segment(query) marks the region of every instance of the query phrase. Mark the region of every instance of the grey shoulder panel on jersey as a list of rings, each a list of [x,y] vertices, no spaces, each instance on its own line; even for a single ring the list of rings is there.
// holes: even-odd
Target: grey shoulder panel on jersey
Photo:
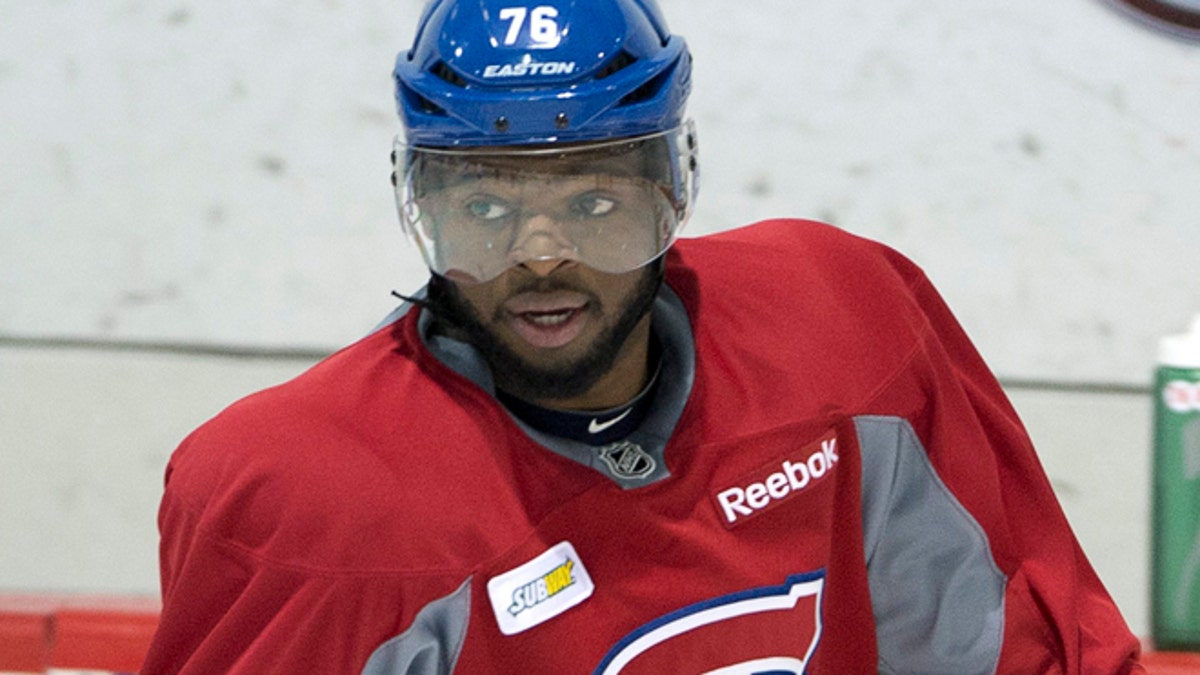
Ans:
[[[373,653],[362,671],[362,675],[450,675],[454,669],[466,635],[470,610],[471,580],[469,577],[457,590],[428,604],[419,611],[410,627],[402,633],[384,643]]]
[[[880,673],[995,673],[1003,640],[1005,588],[1007,581],[994,562],[984,530],[938,476],[912,426],[902,418],[865,416],[854,418],[862,452],[862,503],[865,553],[877,635]]]

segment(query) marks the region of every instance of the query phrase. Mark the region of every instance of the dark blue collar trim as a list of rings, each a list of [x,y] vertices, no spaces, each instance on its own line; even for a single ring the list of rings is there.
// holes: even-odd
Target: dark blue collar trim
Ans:
[[[562,410],[543,407],[497,390],[496,397],[514,415],[533,428],[548,434],[596,446],[606,445],[623,439],[638,428],[652,406],[659,379],[661,359],[657,359],[657,364],[649,383],[632,401],[620,407],[599,411],[584,411]]]

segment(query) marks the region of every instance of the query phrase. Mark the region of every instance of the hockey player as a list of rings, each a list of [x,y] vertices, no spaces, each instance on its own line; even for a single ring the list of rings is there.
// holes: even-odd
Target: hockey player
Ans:
[[[413,47],[398,58],[394,83],[405,132],[395,151],[395,182],[402,221],[433,273],[427,285],[374,332],[291,381],[233,405],[187,438],[171,459],[160,516],[164,611],[145,673],[582,674],[819,673],[1139,673],[1138,644],[1081,552],[1013,408],[931,285],[912,263],[884,246],[811,221],[776,220],[701,238],[675,241],[696,199],[697,136],[684,114],[692,65],[683,39],[670,33],[653,0],[433,0],[422,16]]]

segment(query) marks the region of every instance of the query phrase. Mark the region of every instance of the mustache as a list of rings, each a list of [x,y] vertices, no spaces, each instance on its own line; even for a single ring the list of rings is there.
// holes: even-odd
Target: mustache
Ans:
[[[505,294],[510,297],[523,293],[549,293],[559,291],[573,292],[585,295],[592,301],[599,304],[599,299],[591,287],[577,279],[568,271],[563,270],[546,276],[540,276],[532,274],[523,275],[513,280],[509,285]]]
[[[540,276],[532,274],[524,275],[510,281],[503,294],[504,300],[497,305],[491,318],[497,323],[505,320],[507,316],[505,305],[508,300],[527,293],[538,294],[547,294],[555,292],[569,292],[581,295],[586,298],[588,311],[594,313],[603,311],[604,304],[594,289],[576,278],[569,271],[561,270],[548,276]]]

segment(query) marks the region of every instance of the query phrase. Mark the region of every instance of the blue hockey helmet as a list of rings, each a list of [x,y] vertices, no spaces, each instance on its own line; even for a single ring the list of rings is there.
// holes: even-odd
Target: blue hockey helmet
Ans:
[[[432,271],[465,282],[484,282],[512,267],[531,260],[571,259],[605,272],[624,274],[657,259],[670,247],[690,213],[697,189],[697,147],[694,126],[684,116],[692,63],[683,38],[670,34],[654,0],[538,0],[531,6],[517,6],[517,0],[432,0],[424,10],[412,49],[398,57],[395,69],[396,99],[405,130],[394,152],[396,194],[401,220]]]
[[[521,6],[516,0],[431,0],[424,10],[411,50],[398,55],[394,71],[396,98],[408,145],[429,147],[522,145],[629,137],[665,131],[680,125],[690,87],[691,60],[683,37],[669,34],[662,14],[654,0],[537,0]]]

